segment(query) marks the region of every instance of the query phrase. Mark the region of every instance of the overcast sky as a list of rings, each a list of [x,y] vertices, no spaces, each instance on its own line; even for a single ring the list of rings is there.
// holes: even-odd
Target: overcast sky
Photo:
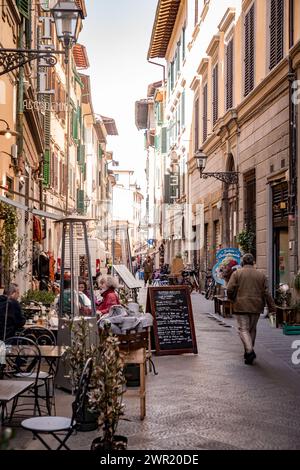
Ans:
[[[120,168],[137,170],[137,183],[142,184],[141,178],[144,178],[145,159],[143,131],[138,131],[135,125],[134,107],[135,101],[146,97],[148,84],[162,79],[162,68],[148,63],[147,56],[157,4],[157,0],[86,0],[87,11],[88,15],[84,22],[84,28],[79,39],[80,43],[86,46],[91,67],[83,73],[91,75],[93,104],[95,112],[115,119],[120,136],[109,139],[109,150],[114,150],[114,159],[120,161]]]

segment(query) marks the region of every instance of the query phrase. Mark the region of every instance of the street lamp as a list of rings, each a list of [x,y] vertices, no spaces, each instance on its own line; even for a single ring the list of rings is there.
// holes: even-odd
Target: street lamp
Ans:
[[[84,18],[82,10],[78,8],[74,1],[70,0],[63,1],[59,0],[51,10],[51,13],[54,19],[56,30],[57,36],[60,42],[62,42],[65,48],[68,49],[77,42],[79,34],[81,30],[82,26],[82,19]]]
[[[6,125],[6,129],[2,130],[0,130],[0,135],[5,137],[8,140],[12,138],[13,136],[17,136],[18,134],[17,132],[10,129],[9,125],[6,120],[2,119],[0,119],[0,122],[2,122]]]
[[[210,177],[214,177],[214,178],[219,180],[226,184],[237,184],[238,182],[238,172],[231,171],[225,172],[204,172],[206,165],[208,156],[204,153],[202,149],[198,149],[195,153],[194,156],[196,163],[198,169],[200,173],[200,178],[206,179]]]
[[[78,38],[84,16],[82,10],[78,8],[74,0],[68,0],[64,1],[58,0],[54,7],[50,10],[55,22],[58,39],[64,44],[64,50],[55,50],[50,46],[45,49],[10,49],[0,48],[0,66],[3,70],[0,70],[0,76],[12,71],[34,60],[42,59],[47,66],[54,66],[57,62],[56,55],[65,54],[65,62],[68,63],[69,59],[69,52],[72,45],[76,43]]]
[[[70,107],[70,89],[71,85],[70,76],[70,52],[71,48],[77,41],[82,25],[82,20],[84,17],[82,10],[77,7],[74,0],[58,0],[54,7],[50,10],[55,22],[57,37],[63,45],[65,50],[66,78],[66,99],[67,111],[66,134],[66,167],[67,177],[69,177],[70,155],[70,138],[71,130]],[[69,208],[69,185],[67,185],[66,192],[66,215],[68,214]]]

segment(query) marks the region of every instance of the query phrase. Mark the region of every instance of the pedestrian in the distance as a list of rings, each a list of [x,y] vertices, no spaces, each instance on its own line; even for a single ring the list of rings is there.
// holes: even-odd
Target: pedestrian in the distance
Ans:
[[[233,303],[233,312],[237,319],[239,334],[245,349],[244,359],[246,364],[251,365],[256,357],[254,349],[257,325],[260,315],[263,311],[266,304],[267,304],[270,312],[275,312],[275,303],[268,289],[268,283],[265,274],[257,270],[254,266],[254,258],[252,254],[244,254],[242,261],[242,268],[233,272],[227,286],[227,293],[228,297]]]
[[[152,280],[153,274],[154,264],[152,259],[149,255],[146,260],[145,260],[143,264],[144,272],[144,284],[145,288],[147,285],[148,280],[150,285],[152,284]]]

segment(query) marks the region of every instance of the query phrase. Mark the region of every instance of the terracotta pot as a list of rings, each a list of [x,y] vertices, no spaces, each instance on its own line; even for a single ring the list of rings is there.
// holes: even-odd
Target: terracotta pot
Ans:
[[[95,439],[92,441],[91,450],[96,452],[101,453],[104,451],[111,450],[127,450],[127,446],[128,440],[125,436],[117,435],[116,434],[113,438],[113,442],[106,441],[105,442],[103,438],[99,437]]]

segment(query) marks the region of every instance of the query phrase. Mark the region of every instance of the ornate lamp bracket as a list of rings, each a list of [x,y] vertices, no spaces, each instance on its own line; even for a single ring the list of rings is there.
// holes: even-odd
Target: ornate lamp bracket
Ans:
[[[65,51],[50,50],[28,49],[6,49],[0,48],[0,76],[12,71],[34,60],[41,59],[44,61],[43,66],[48,67],[52,67],[57,63],[57,59],[56,55],[63,54],[64,56]]]

